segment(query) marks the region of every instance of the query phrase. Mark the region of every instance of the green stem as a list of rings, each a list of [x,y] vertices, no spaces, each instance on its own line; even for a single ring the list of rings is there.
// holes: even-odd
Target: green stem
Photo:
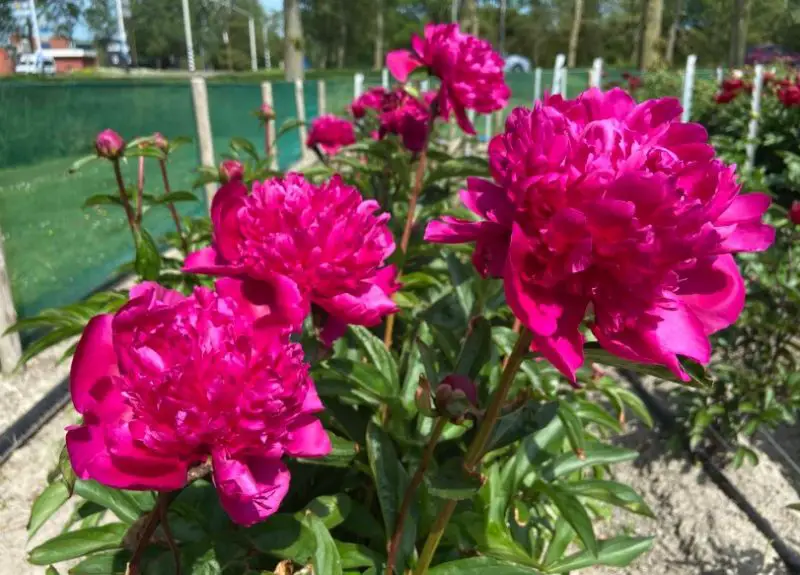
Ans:
[[[472,471],[480,461],[486,448],[493,429],[513,383],[514,377],[517,372],[532,341],[532,335],[530,331],[523,328],[502,372],[500,381],[476,435],[471,444],[465,456],[464,465],[467,471]],[[427,538],[413,575],[423,575],[429,567],[445,529],[456,507],[456,501],[448,500],[439,513]]]
[[[125,186],[120,167],[119,159],[115,157],[112,162],[121,202],[126,214],[129,226],[136,241],[138,234],[138,226],[136,222],[135,215],[126,192]]]
[[[188,256],[189,252],[189,248],[188,243],[183,231],[178,213],[173,202],[169,202],[167,205],[169,211],[175,224],[176,230],[181,242],[185,256]],[[165,194],[170,194],[171,190],[167,174],[166,163],[163,159],[159,161],[164,186]]]
[[[426,471],[432,459],[435,448],[447,422],[447,418],[439,417],[436,421],[435,425],[427,444],[421,461],[406,489],[396,521],[394,532],[389,545],[388,556],[385,575],[393,575],[394,568],[402,538],[404,524],[412,504],[416,492],[422,482]]]

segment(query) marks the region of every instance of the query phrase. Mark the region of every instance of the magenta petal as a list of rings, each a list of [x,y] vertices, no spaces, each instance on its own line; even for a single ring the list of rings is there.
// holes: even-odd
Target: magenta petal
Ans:
[[[504,224],[510,227],[513,221],[514,207],[507,194],[505,189],[485,179],[470,176],[467,180],[467,189],[460,191],[460,198],[466,207],[475,213],[493,222]]]
[[[348,323],[332,315],[329,315],[323,325],[319,335],[321,341],[326,347],[330,348],[336,340],[343,336],[347,332]]]
[[[396,312],[398,308],[392,300],[377,284],[363,284],[359,291],[339,294],[330,298],[318,298],[314,301],[333,316],[346,323],[367,326],[377,325],[381,321],[382,317]]]
[[[218,250],[212,246],[194,252],[188,255],[184,262],[182,271],[189,273],[215,275],[236,275],[240,270],[235,266],[231,265],[224,260]]]
[[[88,322],[75,352],[70,373],[70,390],[74,406],[78,413],[84,414],[92,408],[96,401],[92,394],[94,388],[99,380],[107,376],[119,374],[117,359],[114,349],[112,337],[112,325],[113,315],[105,314],[94,317]]]
[[[706,334],[710,334],[725,328],[734,323],[742,311],[745,301],[745,290],[744,283],[734,258],[730,255],[722,255],[705,265],[699,266],[680,274],[678,296],[704,325]]]
[[[580,326],[587,307],[587,301],[576,298],[564,297],[560,303],[563,311],[558,320],[556,332],[547,337],[535,335],[533,339],[532,348],[540,353],[555,367],[572,382],[576,381],[575,374],[584,362],[583,347],[584,339],[580,331]]]
[[[726,225],[743,222],[750,222],[759,221],[761,217],[768,209],[771,202],[771,198],[768,194],[760,193],[751,193],[742,195],[736,196],[729,206],[716,220],[716,225]]]
[[[332,448],[328,434],[324,429],[321,423],[315,416],[309,415],[305,415],[297,418],[289,427],[290,438],[286,446],[286,452],[290,455],[296,457],[321,457],[329,454]]]
[[[121,465],[118,457],[111,454],[106,436],[106,428],[98,425],[84,425],[67,430],[66,443],[71,464],[78,477],[85,480],[93,479],[104,485],[121,489],[170,491],[181,487],[186,483],[187,465],[178,460],[161,459],[158,466],[150,464],[144,465],[136,465],[137,456],[142,455],[141,450],[135,450],[125,454]]]
[[[293,281],[283,275],[274,275],[269,280],[263,281],[248,279],[241,280],[229,278],[223,278],[216,281],[216,289],[218,293],[235,301],[241,313],[245,313],[256,322],[257,328],[285,328],[289,331],[296,331],[301,328],[304,320],[309,311],[309,304]]]
[[[471,242],[477,240],[488,222],[476,222],[458,219],[450,216],[443,216],[440,221],[431,221],[426,228],[424,235],[424,240],[429,242],[450,244]]]
[[[247,196],[247,188],[241,180],[233,180],[220,188],[214,196],[211,208],[211,217],[214,229],[214,244],[224,258],[231,260],[235,259],[239,256],[238,247],[242,239],[238,217],[239,210],[243,205]]]
[[[412,72],[423,64],[407,50],[395,50],[388,53],[386,59],[387,67],[394,77],[400,82],[406,82],[409,76]]]
[[[466,134],[472,135],[476,135],[476,131],[468,116],[464,107],[456,102],[452,102],[452,108],[459,126]]]
[[[309,383],[306,395],[303,402],[301,410],[304,413],[316,413],[324,410],[324,407],[320,399],[313,382],[309,378]]]
[[[264,520],[277,511],[289,488],[290,482],[290,473],[286,466],[277,458],[265,458],[257,456],[241,456],[234,458],[217,450],[212,456],[213,478],[222,506],[234,522],[241,525],[249,526]]]
[[[774,241],[775,235],[775,228],[768,225],[756,221],[751,223],[739,223],[733,233],[726,238],[720,245],[723,252],[740,252],[763,251],[770,247]]]

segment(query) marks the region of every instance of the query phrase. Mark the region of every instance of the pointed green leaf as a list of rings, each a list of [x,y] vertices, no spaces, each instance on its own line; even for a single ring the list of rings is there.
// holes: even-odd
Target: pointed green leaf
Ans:
[[[283,559],[289,559],[301,564],[307,563],[313,554],[316,544],[314,535],[311,531],[308,524],[289,514],[276,514],[269,517],[265,521],[243,531],[244,535],[256,550]]]
[[[635,559],[652,548],[653,542],[653,537],[637,537],[619,536],[612,539],[599,541],[597,555],[595,556],[584,550],[564,558],[548,566],[545,573],[566,573],[595,565],[603,565],[615,567],[626,567]]]
[[[530,401],[518,409],[499,418],[493,430],[488,445],[487,451],[495,450],[522,439],[535,432],[546,427],[557,415],[558,404],[554,402],[542,403],[535,401]]]
[[[540,482],[536,484],[540,490],[555,504],[565,521],[567,521],[575,532],[587,551],[592,555],[597,555],[597,541],[594,535],[591,519],[583,505],[577,498],[562,490],[557,486]]]
[[[445,499],[458,500],[470,499],[475,495],[482,485],[480,476],[468,474],[464,468],[463,459],[457,457],[446,462],[435,470],[426,473],[425,481],[431,494]]]
[[[350,569],[370,567],[379,568],[384,561],[383,557],[371,549],[363,545],[353,543],[343,542],[336,540],[335,543],[340,556],[343,568]]]
[[[305,125],[305,123],[297,119],[288,119],[280,126],[276,133],[276,141],[282,136],[287,133],[300,127]]]
[[[28,524],[28,538],[32,537],[47,520],[59,509],[66,503],[70,496],[69,490],[65,483],[59,481],[55,481],[46,487],[44,491],[37,497],[32,506]],[[48,564],[48,562],[42,564]]]
[[[343,571],[341,559],[336,545],[328,529],[320,518],[309,511],[306,515],[305,521],[314,536],[315,542],[315,548],[312,558],[314,573],[329,575],[342,575]]]
[[[157,198],[156,202],[160,204],[165,204],[183,202],[196,202],[200,200],[192,192],[182,190],[170,192],[169,194],[165,194]]]
[[[479,373],[483,367],[490,359],[492,350],[491,331],[491,323],[485,318],[481,316],[474,319],[470,324],[467,336],[459,354],[455,369],[455,373],[469,377],[473,381],[477,379]]]
[[[237,152],[243,152],[251,157],[255,160],[258,160],[258,153],[254,145],[248,140],[244,138],[238,137],[233,137],[230,141],[230,147],[233,151]]]
[[[142,512],[134,499],[129,494],[122,490],[112,488],[102,485],[96,481],[92,480],[77,480],[75,484],[75,493],[86,500],[96,503],[110,510],[122,521],[132,525],[142,514]]]
[[[575,536],[575,533],[569,522],[562,516],[558,518],[552,538],[546,552],[543,560],[545,565],[549,565],[560,559]]]
[[[431,568],[427,571],[427,575],[540,575],[540,572],[533,568],[499,560],[491,557],[470,557],[472,558],[462,559],[441,564]]]
[[[70,461],[66,445],[64,445],[59,455],[59,461],[58,466],[61,477],[61,481],[67,486],[70,496],[73,494],[75,482],[76,482],[76,475]]]
[[[580,419],[570,404],[563,400],[558,401],[558,415],[561,420],[566,432],[568,440],[573,451],[580,459],[586,451],[586,443],[583,425]]]
[[[633,460],[639,455],[636,451],[610,445],[596,444],[589,444],[585,451],[585,455],[582,459],[572,452],[561,455],[547,465],[542,471],[542,476],[548,480],[552,480],[589,466],[610,464]]]
[[[628,485],[608,480],[587,479],[576,482],[565,483],[561,488],[573,495],[587,497],[606,502],[644,516],[656,518],[652,511],[640,495]]]
[[[92,196],[88,198],[84,201],[83,207],[88,207],[100,205],[122,205],[121,199],[117,196],[112,195],[108,194],[98,194]]]
[[[351,506],[351,498],[345,494],[341,493],[336,495],[326,495],[317,497],[308,504],[301,513],[311,512],[316,516],[321,519],[327,529],[333,529],[345,521],[350,512]]]
[[[334,358],[326,362],[327,367],[340,377],[360,387],[379,398],[384,399],[389,399],[394,397],[394,392],[391,384],[381,371],[369,364],[340,358]]]
[[[383,341],[372,333],[366,327],[354,325],[349,327],[362,348],[368,356],[374,365],[386,378],[395,390],[399,389],[399,379],[397,363],[391,353],[386,347]]]
[[[321,465],[333,467],[349,467],[358,453],[358,445],[352,441],[341,437],[327,430],[332,449],[328,454],[322,457],[308,458],[297,458],[297,460],[307,464],[316,465]]]
[[[143,280],[147,280],[154,281],[158,279],[161,263],[161,257],[154,240],[147,230],[141,229],[136,237],[136,253],[134,266],[137,273]]]
[[[70,174],[74,173],[81,169],[85,165],[100,158],[96,154],[92,154],[83,157],[77,160],[72,164],[68,170]]]
[[[69,575],[125,575],[127,568],[127,564],[132,556],[127,550],[112,550],[93,554],[88,557],[73,567],[69,571]]]
[[[46,565],[80,557],[95,552],[119,547],[129,526],[120,522],[97,527],[93,527],[64,533],[43,543],[32,550],[27,560],[34,565]]]

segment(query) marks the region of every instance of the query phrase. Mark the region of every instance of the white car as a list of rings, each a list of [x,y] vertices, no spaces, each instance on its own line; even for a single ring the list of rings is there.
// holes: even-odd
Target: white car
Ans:
[[[532,66],[531,61],[523,56],[514,54],[506,56],[505,61],[504,72],[522,72],[527,73],[531,72]]]
[[[19,56],[15,69],[15,73],[29,75],[55,75],[56,71],[55,59],[51,56],[40,53],[27,53]]]

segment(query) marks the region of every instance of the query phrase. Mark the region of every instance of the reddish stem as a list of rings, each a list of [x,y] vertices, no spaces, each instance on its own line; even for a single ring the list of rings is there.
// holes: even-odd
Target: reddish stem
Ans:
[[[137,186],[137,206],[136,221],[141,226],[143,210],[143,193],[145,181],[145,174],[144,170],[145,160],[145,156],[139,156]]]
[[[180,222],[180,218],[174,203],[170,202],[166,205],[169,211],[175,224],[176,230],[181,241],[181,242],[185,256],[189,254],[189,247],[187,239],[184,234]],[[170,195],[171,191],[166,168],[166,163],[163,159],[159,161],[165,193]]]
[[[138,226],[136,221],[134,212],[126,192],[118,158],[114,158],[112,161],[121,202],[126,214],[129,226],[134,237],[135,240],[138,235]]]

